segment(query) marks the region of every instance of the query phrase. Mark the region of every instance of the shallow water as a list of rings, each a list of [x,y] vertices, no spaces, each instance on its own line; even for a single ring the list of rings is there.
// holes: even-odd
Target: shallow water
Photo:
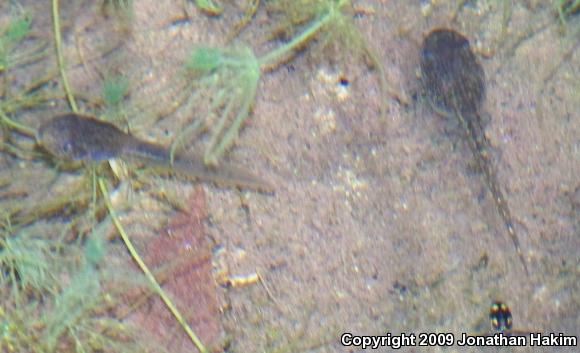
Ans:
[[[394,1],[355,1],[355,24],[376,52],[392,88],[417,98],[408,105],[380,94],[376,72],[354,57],[338,62],[328,61],[314,45],[273,72],[262,74],[253,111],[227,158],[276,183],[274,195],[232,191],[205,184],[206,212],[205,231],[213,247],[219,249],[219,261],[233,279],[258,273],[262,282],[216,289],[223,305],[218,318],[224,332],[231,337],[230,351],[303,351],[332,352],[353,351],[339,344],[343,331],[361,335],[444,332],[459,338],[461,333],[489,333],[489,306],[498,299],[510,305],[515,330],[579,335],[580,162],[578,143],[580,132],[578,86],[580,55],[578,48],[578,19],[572,19],[565,35],[549,6],[538,3],[514,4],[506,37],[501,36],[502,12],[496,1],[471,2],[454,15],[454,1],[424,2]],[[123,118],[115,122],[136,136],[167,146],[200,106],[189,111],[172,108],[184,79],[180,65],[194,43],[223,44],[231,22],[239,18],[239,8],[229,4],[221,18],[208,18],[188,5],[189,21],[176,1],[135,1],[130,25],[120,25],[113,19],[104,20],[94,7],[63,4],[64,39],[71,84],[81,96],[98,97],[100,71],[123,72],[131,78],[131,91]],[[514,219],[531,276],[526,277],[492,199],[473,165],[471,153],[450,124],[431,111],[421,96],[419,81],[419,42],[433,27],[453,27],[468,37],[487,74],[487,98],[481,107],[490,120],[485,129],[500,182]],[[153,187],[135,191],[122,220],[143,251],[175,211],[156,196],[156,190],[180,199],[191,190],[190,182],[154,179]],[[268,41],[267,24],[277,16],[260,9],[251,25],[238,37],[260,54],[277,45]],[[65,102],[21,114],[17,119],[34,127],[54,111],[67,111]],[[1,153],[2,175],[19,172],[22,162],[44,171],[47,161],[23,162]],[[12,182],[11,192],[0,197],[0,208],[8,207],[13,190],[33,190],[36,181],[32,177]],[[168,349],[179,352],[185,339],[176,324]],[[37,15],[39,28],[50,25],[46,10]],[[379,107],[387,101],[386,119],[379,118]],[[79,173],[69,172],[59,182],[63,185]],[[85,104],[82,109],[101,115],[94,105]],[[109,256],[126,260],[125,251],[116,251]],[[79,65],[79,47],[87,64]],[[122,43],[118,48],[107,37]],[[465,350],[454,344],[451,351]]]

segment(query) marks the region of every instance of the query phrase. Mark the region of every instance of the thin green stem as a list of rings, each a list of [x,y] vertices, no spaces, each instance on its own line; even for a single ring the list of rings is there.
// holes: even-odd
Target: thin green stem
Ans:
[[[53,25],[55,44],[55,48],[59,70],[63,84],[65,92],[71,108],[74,113],[78,112],[77,106],[69,84],[65,70],[64,58],[62,54],[62,42],[60,30],[59,8],[59,4],[58,0],[52,0],[52,9]]]
[[[99,189],[102,194],[107,209],[116,228],[130,253],[132,257],[151,284],[156,292],[182,327],[186,333],[201,353],[208,353],[207,349],[189,326],[186,321],[168,296],[163,290],[151,272],[138,253],[124,229],[110,201],[108,189],[103,179],[98,176],[98,183]],[[55,47],[60,74],[67,97],[72,110],[76,113],[78,110],[68,82],[64,65],[64,59],[62,55],[62,44],[60,32],[60,27],[58,7],[58,0],[52,0],[52,9],[55,43]]]
[[[24,135],[33,138],[35,138],[36,134],[36,132],[32,129],[11,119],[5,114],[3,110],[0,109],[0,121],[4,124],[10,128],[15,130]]]
[[[204,158],[206,164],[217,164],[217,160],[233,143],[236,138],[241,125],[244,120],[248,115],[255,97],[256,86],[251,89],[253,94],[245,99],[242,103],[235,118],[233,119],[232,124],[226,131],[217,147],[212,143],[209,143],[208,152]]]
[[[156,292],[176,319],[180,324],[186,333],[201,353],[208,353],[207,349],[191,328],[168,296],[164,291],[138,253],[124,229],[109,199],[109,192],[103,179],[99,177],[98,181],[99,187],[104,199],[108,211],[115,226],[131,255],[151,284]]]
[[[277,62],[290,51],[294,50],[305,43],[309,38],[313,36],[335,16],[336,9],[332,8],[319,19],[316,20],[299,35],[292,39],[291,41],[272,51],[258,59],[259,64],[262,70],[266,71],[275,67]]]

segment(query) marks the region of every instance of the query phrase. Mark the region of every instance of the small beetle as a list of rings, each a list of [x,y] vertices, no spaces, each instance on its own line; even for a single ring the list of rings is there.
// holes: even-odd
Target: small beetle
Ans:
[[[495,301],[490,308],[489,316],[492,329],[499,332],[502,332],[513,329],[512,328],[513,321],[511,312],[508,306],[504,303],[499,301]]]

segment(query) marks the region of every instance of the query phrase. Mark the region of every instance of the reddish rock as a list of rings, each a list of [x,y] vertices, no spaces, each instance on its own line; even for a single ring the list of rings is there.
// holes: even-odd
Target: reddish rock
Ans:
[[[158,236],[148,242],[145,248],[141,253],[150,269],[154,272],[158,281],[198,336],[209,349],[217,349],[222,339],[222,329],[219,318],[220,312],[215,281],[212,274],[211,253],[210,245],[205,237],[203,222],[206,215],[205,196],[203,188],[198,187],[188,199],[189,213],[178,213],[169,221],[165,230]],[[131,319],[143,328],[146,335],[152,334],[169,352],[193,352],[198,351],[182,328],[159,297],[153,295],[131,315]]]

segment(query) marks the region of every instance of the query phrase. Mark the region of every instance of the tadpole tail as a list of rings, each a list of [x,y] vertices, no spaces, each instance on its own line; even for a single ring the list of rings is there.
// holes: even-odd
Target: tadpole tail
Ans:
[[[495,204],[514,246],[516,252],[524,268],[525,273],[529,277],[529,271],[523,254],[521,250],[519,239],[514,227],[510,210],[506,200],[499,186],[496,173],[492,166],[492,162],[489,159],[489,142],[486,138],[481,126],[474,126],[480,119],[479,115],[472,119],[468,119],[456,109],[456,114],[464,131],[467,136],[468,143],[478,167],[483,173],[485,182],[491,193]]]
[[[274,192],[274,185],[270,182],[250,172],[245,168],[231,163],[221,162],[217,167],[205,165],[201,156],[193,158],[189,156],[178,156],[175,160],[172,166],[174,171],[180,174],[202,180],[213,182],[220,186],[233,187],[258,191],[266,193],[270,193]]]
[[[179,176],[195,180],[212,182],[220,186],[241,188],[270,193],[274,191],[274,185],[268,181],[251,173],[244,168],[236,165],[223,162],[216,166],[209,166],[204,163],[202,156],[190,155],[176,155],[172,163],[170,156],[169,150],[161,146],[143,141],[135,139],[124,149],[123,157],[139,162],[143,162],[149,167],[151,167],[161,172],[178,174]]]

